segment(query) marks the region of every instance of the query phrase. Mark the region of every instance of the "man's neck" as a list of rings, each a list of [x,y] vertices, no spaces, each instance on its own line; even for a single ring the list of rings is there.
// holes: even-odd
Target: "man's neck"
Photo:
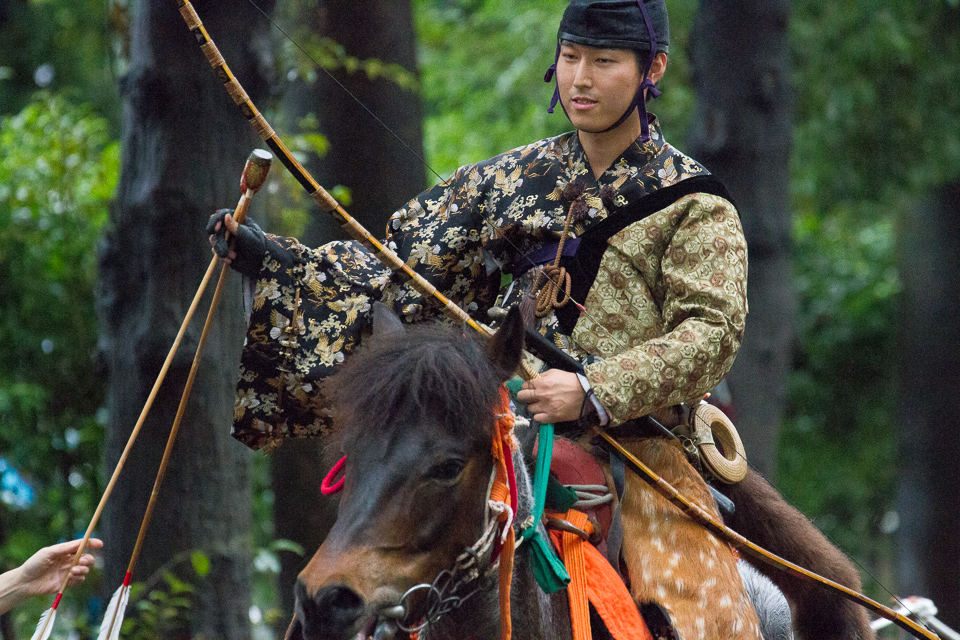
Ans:
[[[614,162],[639,136],[641,132],[639,115],[635,112],[617,128],[610,131],[593,133],[582,130],[578,131],[579,140],[590,164],[595,180],[599,178]]]

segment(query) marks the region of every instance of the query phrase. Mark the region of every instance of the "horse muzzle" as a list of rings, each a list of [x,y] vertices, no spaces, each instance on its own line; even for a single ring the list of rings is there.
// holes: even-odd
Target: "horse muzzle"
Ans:
[[[348,586],[340,584],[323,586],[312,597],[308,594],[305,586],[299,581],[296,588],[296,613],[285,637],[290,640],[406,640],[410,635],[400,627],[407,614],[406,607],[400,603],[400,593],[389,587],[378,588],[368,602],[358,593]]]

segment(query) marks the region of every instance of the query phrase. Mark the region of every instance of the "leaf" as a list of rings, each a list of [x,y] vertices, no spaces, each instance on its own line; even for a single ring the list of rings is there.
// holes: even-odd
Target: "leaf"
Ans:
[[[344,207],[347,208],[351,206],[352,202],[352,193],[349,187],[342,185],[336,185],[330,190],[330,194]]]
[[[203,551],[196,550],[191,553],[191,563],[196,573],[199,577],[205,577],[210,572],[211,564],[209,557]]]
[[[279,573],[281,567],[279,560],[274,553],[266,549],[260,549],[257,553],[254,559],[254,569],[263,573]]]
[[[276,539],[270,543],[269,548],[274,551],[288,551],[296,554],[299,556],[303,556],[305,551],[302,545],[291,540],[285,539]]]
[[[194,591],[194,587],[188,583],[180,579],[171,572],[164,572],[164,579],[170,587],[172,593],[189,593]],[[151,596],[158,592],[151,592]]]

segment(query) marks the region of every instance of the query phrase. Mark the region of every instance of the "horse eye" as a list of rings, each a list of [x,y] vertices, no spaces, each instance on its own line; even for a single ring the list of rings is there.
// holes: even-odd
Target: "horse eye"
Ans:
[[[450,459],[438,464],[431,468],[427,476],[432,480],[444,482],[451,482],[457,479],[462,472],[465,466],[465,461],[458,459]]]

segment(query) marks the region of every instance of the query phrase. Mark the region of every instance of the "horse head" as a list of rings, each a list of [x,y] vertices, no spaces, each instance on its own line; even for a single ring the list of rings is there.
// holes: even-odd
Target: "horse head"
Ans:
[[[389,637],[398,625],[410,626],[428,615],[431,590],[410,588],[431,584],[452,567],[484,533],[488,491],[493,465],[491,441],[500,386],[519,366],[524,332],[518,312],[509,314],[498,332],[484,346],[478,338],[439,324],[403,329],[398,319],[375,311],[374,334],[328,383],[346,460],[338,517],[328,536],[298,578],[296,586],[296,614],[287,637],[308,640]]]

